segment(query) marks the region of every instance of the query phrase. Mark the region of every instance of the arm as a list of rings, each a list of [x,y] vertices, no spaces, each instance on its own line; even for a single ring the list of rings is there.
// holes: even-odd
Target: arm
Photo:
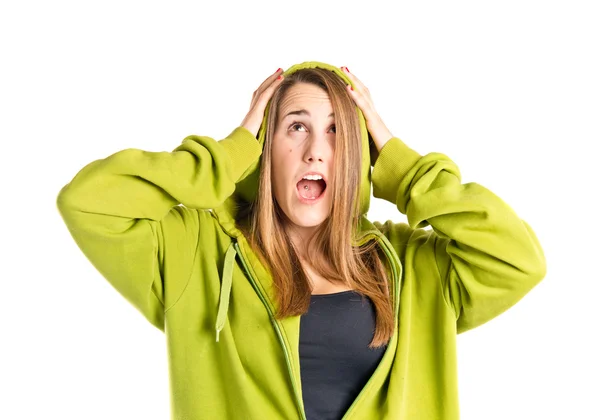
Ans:
[[[204,220],[208,223],[210,216],[191,209],[208,209],[221,205],[235,190],[235,185],[248,167],[258,159],[262,150],[254,135],[242,127],[237,127],[229,136],[219,141],[206,137],[190,135],[172,152],[151,152],[131,148],[120,151],[105,158],[91,162],[78,172],[71,182],[63,187],[57,197],[57,208],[76,243],[89,260],[114,288],[134,306],[155,326],[164,331],[164,312],[174,304],[182,293],[191,269],[198,241],[198,231]]]
[[[531,227],[524,221],[500,198],[484,187],[474,182],[462,184],[459,169],[445,154],[432,153],[422,156],[410,148],[395,136],[383,146],[373,168],[373,195],[396,204],[398,210],[407,216],[409,228],[404,223],[385,227],[386,233],[398,243],[406,242],[415,230],[431,225],[430,239],[434,245],[428,248],[436,264],[446,302],[456,314],[458,334],[484,323],[503,312],[520,300],[523,296],[546,276],[546,260],[541,246]],[[383,228],[382,224],[376,222],[377,228]]]

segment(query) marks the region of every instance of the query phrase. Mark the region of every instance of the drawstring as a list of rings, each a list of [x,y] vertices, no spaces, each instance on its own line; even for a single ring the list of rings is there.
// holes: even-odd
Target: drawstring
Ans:
[[[221,282],[220,296],[217,315],[216,328],[216,341],[219,342],[219,332],[223,329],[227,315],[229,303],[232,281],[233,269],[236,253],[234,245],[234,241],[232,241],[226,253]]]

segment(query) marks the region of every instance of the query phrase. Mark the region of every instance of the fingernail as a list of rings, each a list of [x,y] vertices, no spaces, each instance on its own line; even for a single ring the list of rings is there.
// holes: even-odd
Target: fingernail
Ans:
[[[276,73],[282,70],[282,68],[278,68],[275,73]]]
[[[277,80],[281,80],[283,78],[282,75],[280,75],[275,79]]]

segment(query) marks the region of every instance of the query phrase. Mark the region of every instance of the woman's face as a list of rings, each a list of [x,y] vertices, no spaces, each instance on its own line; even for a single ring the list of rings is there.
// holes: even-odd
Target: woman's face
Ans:
[[[328,217],[331,210],[333,185],[332,180],[336,132],[332,106],[326,91],[316,85],[305,83],[297,83],[288,90],[281,103],[277,129],[274,134],[272,148],[272,183],[275,199],[295,229],[301,232],[310,232]],[[312,172],[318,172],[324,180],[303,180],[304,175]]]

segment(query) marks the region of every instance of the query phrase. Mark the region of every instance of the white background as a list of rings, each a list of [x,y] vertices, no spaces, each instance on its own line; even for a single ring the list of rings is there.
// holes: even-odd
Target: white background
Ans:
[[[0,118],[3,243],[1,274],[3,330],[0,348],[0,419],[169,419],[168,370],[164,335],[154,328],[103,279],[74,244],[55,206],[56,194],[85,164],[131,146],[152,151],[171,151],[190,133],[222,138],[239,125],[248,110],[253,90],[277,68],[314,60],[347,67],[370,88],[377,109],[392,133],[422,154],[434,151],[445,153],[459,165],[464,182],[479,182],[504,199],[535,231],[543,245],[548,263],[547,277],[514,307],[485,325],[459,336],[459,368],[461,419],[600,419],[599,344],[598,204],[599,185],[597,148],[600,140],[600,26],[595,1],[482,1],[359,3],[327,1],[276,2],[256,1],[242,3],[141,1],[65,2],[2,2],[0,9]],[[371,220],[407,220],[393,205],[372,198]]]

